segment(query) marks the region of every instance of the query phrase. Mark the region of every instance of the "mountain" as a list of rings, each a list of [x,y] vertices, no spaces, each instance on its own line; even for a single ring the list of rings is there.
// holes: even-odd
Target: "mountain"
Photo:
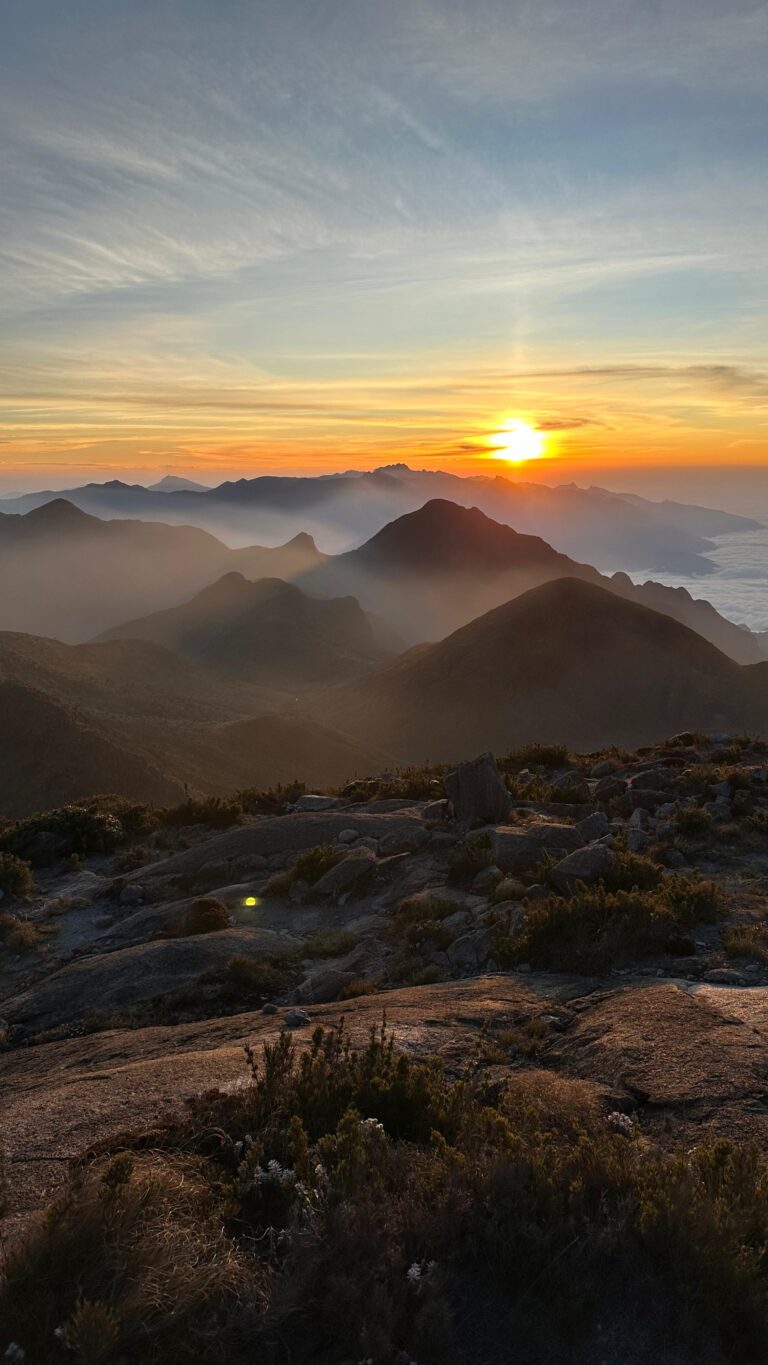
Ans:
[[[184,787],[161,773],[149,759],[130,752],[75,711],[34,689],[14,682],[0,681],[0,809],[4,815],[19,816],[55,807],[108,791],[116,792],[132,800],[175,805],[184,799]]]
[[[764,656],[753,634],[722,618],[708,602],[693,599],[687,591],[650,582],[637,586],[622,572],[605,579],[592,566],[577,563],[558,552],[540,538],[521,534],[490,519],[477,508],[469,509],[437,499],[396,520],[355,551],[327,558],[298,579],[309,592],[353,593],[365,607],[389,619],[410,642],[439,638],[483,613],[544,582],[568,576],[603,585],[624,598],[663,612],[697,631],[740,663],[756,663]]]
[[[270,576],[290,578],[324,562],[310,536],[302,534],[274,550],[255,545],[234,551],[200,528],[131,521],[104,521],[85,513],[66,500],[58,498],[25,515],[0,515],[0,580],[6,587],[0,595],[0,629],[54,636],[72,643],[88,639],[119,622],[179,603],[227,572],[239,571],[253,578]]]
[[[253,582],[232,571],[185,604],[115,628],[105,633],[102,639],[145,639],[173,650],[199,664],[275,688],[298,687],[343,679],[365,672],[384,660],[386,652],[378,641],[376,628],[354,597],[320,600],[311,598],[294,585],[272,577]]]
[[[297,778],[318,785],[334,785],[387,766],[388,756],[300,716],[274,713],[286,699],[261,687],[216,675],[148,641],[122,640],[75,646],[24,634],[0,633],[0,813],[14,816],[104,792],[167,804],[182,800],[186,788],[193,794],[223,794],[240,787],[267,787]]]
[[[177,492],[207,492],[209,487],[183,477],[171,475],[166,475],[157,482],[147,486],[147,491],[156,493]]]
[[[597,572],[560,554],[538,537],[523,535],[488,518],[477,508],[468,509],[437,499],[389,524],[358,549],[331,557],[298,580],[307,591],[327,594],[354,593],[365,606],[395,625],[409,642],[439,638],[476,616],[546,580],[574,573],[598,579]]]
[[[327,692],[318,711],[325,721],[394,753],[400,761],[450,761],[489,748],[499,753],[529,741],[558,741],[586,751],[610,744],[638,745],[683,729],[768,731],[768,665],[740,667],[688,628],[669,617],[621,599],[609,589],[575,579],[560,579],[535,589],[471,622],[438,644],[418,647],[358,683],[347,684]]]
[[[414,471],[399,463],[378,470],[311,477],[264,476],[227,482],[208,490],[148,488],[115,480],[68,490],[63,496],[87,512],[106,518],[139,518],[201,527],[234,546],[262,539],[271,543],[294,536],[300,529],[313,533],[327,551],[343,551],[368,538],[392,520],[436,498],[479,508],[491,517],[524,533],[539,535],[563,553],[606,570],[650,571],[690,575],[711,573],[712,564],[705,556],[713,547],[711,535],[756,529],[757,522],[712,510],[671,503],[657,503],[596,488],[528,483],[496,475],[464,477],[442,471]],[[49,490],[6,500],[7,512],[26,512],[63,495]]]
[[[657,521],[674,529],[684,528],[699,536],[710,537],[761,529],[762,523],[733,513],[690,505],[667,499],[659,502],[652,501],[635,494],[621,493],[622,499],[654,517]]]

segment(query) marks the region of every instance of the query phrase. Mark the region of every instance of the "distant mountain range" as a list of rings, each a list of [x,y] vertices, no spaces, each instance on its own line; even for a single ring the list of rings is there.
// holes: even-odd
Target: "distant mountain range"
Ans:
[[[273,550],[255,545],[234,551],[198,528],[116,520],[102,521],[59,499],[25,515],[0,516],[0,580],[8,587],[0,595],[0,630],[23,631],[76,643],[106,634],[159,640],[177,649],[185,631],[207,637],[188,644],[189,657],[203,662],[239,655],[243,667],[255,660],[245,641],[244,615],[256,609],[254,595],[234,580],[195,608],[189,603],[194,594],[212,592],[218,579],[234,574],[252,582],[264,578],[293,581],[313,598],[357,597],[364,610],[384,619],[371,624],[379,647],[389,651],[426,639],[437,639],[482,613],[543,582],[568,575],[606,584],[620,595],[662,611],[691,626],[739,662],[752,663],[764,656],[758,638],[720,616],[707,602],[694,600],[686,591],[651,583],[636,587],[623,573],[604,580],[595,569],[560,553],[539,538],[521,534],[479,512],[439,499],[397,519],[357,549],[337,556],[324,556],[305,532]],[[220,640],[226,622],[217,620],[226,593],[226,612],[240,618],[240,644]],[[184,607],[179,620],[146,623],[145,616]],[[284,673],[295,681],[309,681],[311,670],[303,666]],[[288,635],[274,657],[287,659]],[[197,611],[205,617],[205,628],[193,625]],[[284,612],[279,630],[290,629]],[[258,610],[268,612],[266,597]]]
[[[185,792],[214,794],[298,779],[325,787],[402,762],[456,759],[486,748],[502,750],[530,740],[556,740],[580,749],[643,744],[682,728],[768,732],[768,663],[761,662],[760,641],[684,591],[652,583],[637,586],[623,573],[607,578],[534,537],[492,520],[480,510],[437,499],[396,519],[355,550],[326,557],[304,533],[282,547],[232,550],[199,528],[96,519],[59,499],[24,516],[0,517],[0,627],[18,619],[25,631],[0,631],[0,814],[16,814],[106,791],[162,803],[179,801]],[[40,636],[44,631],[71,638],[93,626],[102,639],[78,645]]]
[[[736,664],[687,627],[641,605],[622,600],[606,588],[574,579],[560,579],[532,590],[482,616],[435,645],[416,647],[360,682],[348,683],[327,693],[315,712],[327,723],[341,725],[348,734],[391,751],[400,762],[451,761],[488,748],[500,753],[528,741],[556,741],[586,751],[610,744],[640,745],[684,729],[765,732],[768,721],[768,663],[745,667]]]
[[[323,561],[310,536],[299,535],[286,545],[270,549],[254,546],[234,551],[206,532],[189,526],[168,526],[138,521],[103,521],[58,498],[25,515],[0,515],[0,629],[47,635],[73,643],[86,640],[125,619],[180,603],[227,572],[240,572],[252,580],[266,576],[290,579]]]
[[[732,514],[669,502],[658,503],[597,488],[517,482],[501,476],[461,477],[447,472],[413,471],[401,464],[369,472],[315,477],[267,476],[224,483],[210,489],[172,486],[165,479],[150,488],[113,481],[57,492],[49,490],[8,499],[0,506],[8,513],[24,513],[63,497],[86,512],[105,518],[131,518],[197,526],[236,546],[262,541],[274,544],[303,530],[315,536],[324,552],[345,550],[372,536],[390,521],[436,498],[474,507],[521,532],[541,536],[557,550],[602,569],[643,570],[690,575],[707,574],[713,567],[705,555],[713,548],[711,536],[756,529],[758,523]]]

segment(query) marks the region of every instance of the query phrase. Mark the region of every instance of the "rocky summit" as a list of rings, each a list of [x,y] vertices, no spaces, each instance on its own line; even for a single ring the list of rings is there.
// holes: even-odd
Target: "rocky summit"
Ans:
[[[643,750],[578,753],[537,743],[501,757],[485,753],[455,767],[391,771],[324,792],[284,789],[160,808],[99,799],[10,823],[0,832],[3,1146],[2,1330],[27,1359],[135,1360],[150,1304],[156,1331],[146,1360],[182,1360],[171,1340],[178,1313],[202,1360],[278,1359],[282,1341],[298,1361],[400,1359],[398,1342],[435,1331],[440,1353],[424,1359],[464,1360],[476,1335],[482,1360],[501,1361],[498,1322],[519,1333],[521,1362],[602,1360],[606,1344],[623,1359],[729,1362],[731,1319],[717,1295],[704,1302],[676,1276],[727,1277],[741,1257],[740,1359],[750,1360],[763,1322],[749,1260],[768,1171],[768,744],[738,736],[685,732]],[[368,1268],[387,1300],[357,1298],[355,1263],[385,1252],[363,1229],[384,1199],[386,1240],[400,1271]],[[475,1283],[481,1265],[498,1327],[491,1333],[477,1302],[457,1315],[462,1283]],[[518,1268],[519,1298],[502,1288],[509,1238],[531,1258]],[[337,1293],[350,1305],[341,1339],[319,1306]],[[555,1313],[532,1319],[528,1308],[557,1286]],[[637,1288],[626,1305],[612,1276],[632,1270]],[[595,1309],[573,1327],[570,1292]],[[179,1237],[196,1259],[179,1282]],[[318,1353],[318,1331],[333,1344]]]

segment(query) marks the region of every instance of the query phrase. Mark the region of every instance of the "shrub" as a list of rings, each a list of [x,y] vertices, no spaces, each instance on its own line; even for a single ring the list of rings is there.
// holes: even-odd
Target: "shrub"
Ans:
[[[190,799],[179,805],[162,812],[163,823],[174,826],[204,825],[209,828],[227,828],[244,822],[244,808],[238,798],[209,797],[200,800]]]
[[[295,881],[303,881],[312,886],[343,858],[346,850],[335,845],[326,844],[317,846],[301,851],[289,868],[275,874],[266,884],[265,891],[267,895],[284,895]]]
[[[0,850],[30,861],[33,866],[44,866],[76,853],[81,856],[112,852],[123,835],[123,828],[119,819],[112,813],[89,808],[84,805],[71,805],[17,822],[0,836]],[[50,840],[40,836],[54,836]]]
[[[675,822],[679,834],[683,837],[698,840],[706,840],[712,837],[713,831],[713,821],[710,813],[698,807],[683,807],[676,813]]]
[[[604,887],[609,891],[630,890],[651,890],[659,886],[663,875],[661,867],[649,859],[626,851],[616,853],[614,862],[603,878]]]
[[[274,787],[266,790],[251,788],[244,789],[236,793],[235,799],[246,814],[258,814],[274,816],[284,814],[306,790],[305,783],[295,781],[286,785],[278,784]]]
[[[0,852],[0,891],[7,897],[17,897],[27,895],[33,890],[33,880],[29,862],[23,861],[11,853]]]
[[[516,773],[528,768],[533,769],[540,767],[548,769],[555,769],[568,766],[569,756],[567,747],[563,745],[531,743],[523,746],[507,754],[499,763],[500,769],[505,772]]]
[[[339,929],[328,929],[319,931],[307,938],[302,945],[302,950],[305,956],[311,958],[340,957],[344,956],[352,950],[358,941],[356,935],[347,930]]]
[[[665,879],[656,890],[608,890],[602,885],[592,889],[580,885],[571,899],[555,897],[526,906],[521,932],[512,937],[499,937],[494,954],[505,964],[524,962],[554,970],[601,974],[613,966],[657,954],[689,954],[695,945],[684,931],[698,922],[713,922],[723,913],[718,890],[712,883],[676,876]]]
[[[0,943],[11,952],[19,954],[39,948],[40,944],[40,932],[34,924],[8,912],[0,911]]]
[[[351,782],[342,789],[341,794],[348,801],[352,803],[386,799],[417,800],[437,799],[445,795],[442,783],[443,776],[449,769],[447,765],[431,765],[427,764],[407,767],[385,776]]]
[[[734,958],[747,958],[765,963],[768,962],[768,925],[762,924],[744,924],[729,926],[724,930],[722,938],[723,948],[728,956]]]
[[[23,1232],[9,1250],[0,1281],[0,1350],[15,1340],[38,1365],[55,1365],[63,1350],[99,1349],[104,1365],[231,1365],[288,1360],[300,1365],[372,1358],[380,1365],[415,1359],[424,1365],[508,1360],[511,1340],[522,1363],[595,1359],[605,1354],[600,1328],[622,1320],[628,1284],[636,1286],[643,1315],[650,1304],[665,1358],[761,1365],[768,1350],[768,1161],[756,1145],[717,1141],[670,1151],[634,1140],[608,1122],[592,1088],[544,1071],[518,1072],[490,1099],[478,1082],[449,1081],[436,1065],[398,1056],[382,1029],[361,1049],[351,1048],[343,1033],[318,1030],[302,1056],[286,1034],[251,1061],[250,1083],[193,1101],[186,1117],[84,1167],[44,1220]],[[636,1355],[650,1359],[641,1340]]]
[[[479,871],[492,864],[493,842],[489,833],[481,833],[464,840],[457,848],[452,851],[448,861],[448,880],[456,885],[470,882]]]
[[[231,924],[230,914],[225,904],[215,897],[203,897],[192,904],[186,911],[181,920],[165,927],[160,937],[177,937],[201,935],[219,931],[229,928]]]

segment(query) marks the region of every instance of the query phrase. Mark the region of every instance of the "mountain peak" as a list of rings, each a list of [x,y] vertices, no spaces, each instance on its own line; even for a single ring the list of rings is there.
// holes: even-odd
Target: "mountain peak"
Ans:
[[[25,514],[26,523],[49,527],[81,527],[99,520],[83,511],[65,498],[56,498]]]

